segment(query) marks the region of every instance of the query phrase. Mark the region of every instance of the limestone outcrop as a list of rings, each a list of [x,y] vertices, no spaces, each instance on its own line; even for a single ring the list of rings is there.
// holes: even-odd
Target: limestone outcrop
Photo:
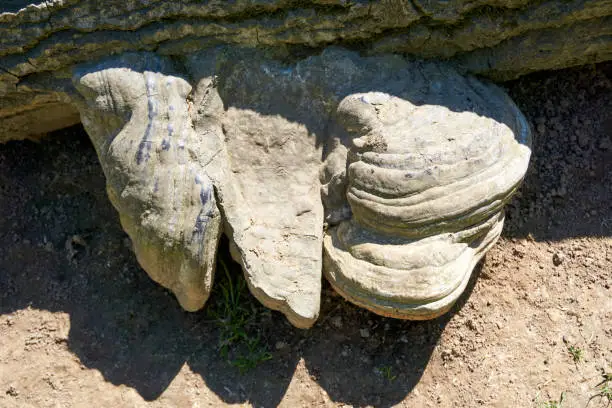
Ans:
[[[428,0],[258,0],[220,1],[183,0],[177,1],[155,0],[10,0],[0,2],[0,142],[37,136],[78,122],[80,116],[65,91],[75,65],[127,52],[151,52],[181,61],[190,54],[224,45],[263,50],[278,59],[295,61],[305,56],[319,54],[321,50],[332,45],[352,48],[365,55],[397,53],[428,59],[447,60],[463,72],[482,75],[495,80],[509,79],[530,72],[598,62],[612,58],[612,0],[452,0],[448,1]]]
[[[242,265],[250,291],[266,306],[284,313],[292,324],[306,329],[316,321],[319,311],[322,273],[346,299],[380,314],[407,319],[430,319],[448,310],[464,290],[476,263],[498,238],[503,225],[503,206],[521,182],[530,158],[530,135],[527,123],[513,102],[496,86],[462,74],[449,64],[421,61],[394,55],[363,56],[342,48],[328,47],[322,54],[284,63],[262,51],[232,47],[220,47],[190,54],[180,61],[153,53],[131,53],[76,66],[61,90],[75,107],[96,148],[106,176],[108,194],[133,244],[140,264],[154,280],[173,291],[185,310],[201,309],[211,292],[217,243],[222,231],[230,238],[232,256]]]

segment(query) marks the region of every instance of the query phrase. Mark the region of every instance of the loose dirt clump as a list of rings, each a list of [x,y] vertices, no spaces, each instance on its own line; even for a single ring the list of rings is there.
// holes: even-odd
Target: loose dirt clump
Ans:
[[[219,257],[228,270],[218,270],[215,292],[206,309],[197,313],[183,312],[171,294],[151,281],[138,265],[116,214],[105,196],[104,178],[93,149],[80,127],[60,131],[41,143],[13,142],[0,146],[0,316],[0,407],[85,407],[94,406],[141,407],[197,407],[233,404],[261,407],[281,406],[532,407],[605,407],[610,403],[612,352],[612,63],[587,67],[532,75],[504,85],[528,118],[534,130],[534,149],[530,168],[520,192],[508,207],[504,236],[477,268],[469,288],[451,313],[433,321],[411,322],[383,318],[350,305],[324,284],[321,318],[311,331],[292,328],[281,315],[263,308],[249,295],[224,243]]]

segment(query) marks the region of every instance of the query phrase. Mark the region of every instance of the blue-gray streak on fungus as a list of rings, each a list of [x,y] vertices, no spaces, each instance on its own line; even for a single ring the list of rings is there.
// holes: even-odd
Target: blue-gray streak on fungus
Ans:
[[[137,164],[141,165],[143,161],[147,162],[150,158],[150,153],[153,135],[154,135],[154,128],[155,120],[158,115],[158,102],[155,97],[156,95],[155,80],[152,72],[144,72],[146,92],[147,96],[148,120],[147,125],[143,136],[139,145],[136,158]]]

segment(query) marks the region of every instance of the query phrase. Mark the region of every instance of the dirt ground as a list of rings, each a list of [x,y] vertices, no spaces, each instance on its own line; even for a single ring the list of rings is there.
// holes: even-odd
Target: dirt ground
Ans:
[[[211,315],[225,300],[216,292],[206,310],[192,314],[182,311],[170,293],[150,280],[137,264],[115,212],[105,196],[104,179],[94,151],[81,128],[71,128],[52,135],[41,143],[11,142],[0,148],[0,407],[201,407],[231,404],[260,407],[342,406],[469,407],[608,407],[602,375],[612,370],[612,63],[532,75],[504,85],[531,122],[536,140],[531,165],[523,188],[508,207],[505,234],[476,269],[469,289],[450,314],[432,321],[412,322],[381,318],[345,302],[324,284],[321,318],[311,331],[296,330],[279,314],[259,306],[245,291],[240,306],[249,319],[240,326],[266,361],[243,373],[236,365],[238,350],[224,348],[224,321]],[[225,244],[220,256],[228,257]]]

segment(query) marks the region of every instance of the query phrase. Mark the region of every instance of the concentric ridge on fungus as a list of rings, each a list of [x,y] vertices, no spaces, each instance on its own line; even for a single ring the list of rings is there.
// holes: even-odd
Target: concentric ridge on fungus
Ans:
[[[354,94],[345,98],[338,107],[338,115],[352,139],[347,154],[346,196],[352,213],[351,218],[330,229],[324,240],[324,273],[335,289],[350,301],[381,315],[416,320],[433,318],[447,311],[464,291],[475,265],[501,234],[503,223],[503,206],[520,183],[526,171],[530,155],[528,127],[520,112],[499,90],[491,88],[490,97],[501,97],[506,117],[514,115],[513,127],[470,111],[453,111],[438,105],[415,105],[405,100],[383,93]]]

